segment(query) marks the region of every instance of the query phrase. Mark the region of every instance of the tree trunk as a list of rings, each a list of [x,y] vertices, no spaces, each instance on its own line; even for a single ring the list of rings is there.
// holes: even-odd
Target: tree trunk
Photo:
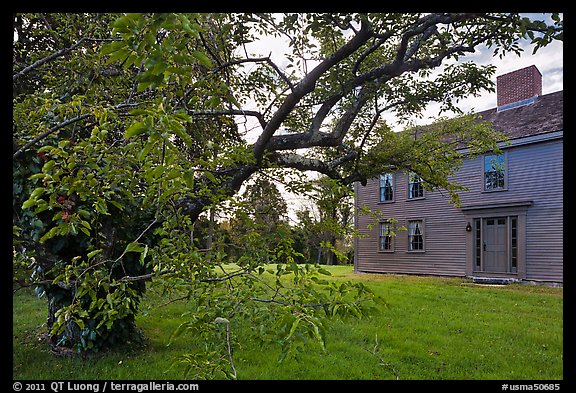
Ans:
[[[206,248],[207,250],[211,250],[212,246],[214,233],[215,225],[215,210],[216,209],[212,208],[209,211],[209,221],[207,237],[206,242]]]
[[[329,265],[334,265],[335,258],[334,252],[331,250],[327,250],[327,255],[326,264]]]
[[[57,312],[63,308],[70,305],[74,295],[74,289],[66,289],[52,284],[46,291],[48,306],[47,331],[49,339],[49,346],[54,350],[59,347],[73,348],[74,344],[80,342],[80,336],[81,334],[79,326],[72,320],[66,322],[64,330],[58,334],[56,333],[52,334],[52,330],[58,319]]]

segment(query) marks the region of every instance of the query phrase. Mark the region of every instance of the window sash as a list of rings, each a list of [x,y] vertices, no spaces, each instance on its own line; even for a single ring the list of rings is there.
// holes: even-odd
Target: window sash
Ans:
[[[380,223],[379,243],[379,247],[380,251],[387,251],[392,250],[392,244],[391,227],[389,223]]]
[[[392,201],[393,199],[393,178],[392,174],[384,174],[380,176],[380,201],[383,202],[388,201]]]
[[[423,197],[423,193],[424,189],[423,190],[422,180],[418,175],[411,173],[410,175],[409,173],[408,192],[408,198],[410,199]]]
[[[486,155],[484,158],[484,189],[487,190],[501,189],[505,188],[505,162],[504,155]]]
[[[419,220],[409,221],[408,230],[408,235],[409,249],[410,251],[423,250],[424,248],[423,221]]]
[[[510,266],[512,271],[516,273],[518,266],[518,217],[513,215],[510,219]]]

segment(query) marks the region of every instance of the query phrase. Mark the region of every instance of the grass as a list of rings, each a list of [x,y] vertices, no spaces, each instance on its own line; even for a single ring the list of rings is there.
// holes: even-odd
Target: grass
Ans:
[[[399,379],[406,380],[561,380],[563,376],[563,288],[513,284],[506,286],[480,286],[463,279],[366,274],[353,274],[350,266],[330,266],[333,280],[361,280],[385,300],[370,316],[360,319],[333,320],[329,324],[325,353],[314,341],[297,359],[289,358],[278,364],[280,346],[261,347],[257,342],[243,341],[234,350],[234,361],[239,379],[256,380],[320,379],[359,380]],[[45,327],[46,301],[35,297],[32,291],[20,290],[13,295],[13,379],[96,379],[119,380],[142,379],[146,380],[183,379],[182,370],[170,366],[175,356],[191,350],[185,335],[170,346],[166,346],[171,333],[181,321],[180,316],[186,309],[186,303],[175,302],[163,307],[153,307],[167,301],[152,292],[146,299],[143,312],[137,320],[148,340],[144,350],[107,353],[101,357],[85,360],[54,357],[47,349],[42,337]],[[247,327],[233,326],[234,332],[240,335]]]

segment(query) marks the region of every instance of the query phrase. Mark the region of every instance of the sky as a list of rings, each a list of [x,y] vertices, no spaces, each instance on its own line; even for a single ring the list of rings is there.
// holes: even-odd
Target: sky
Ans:
[[[503,74],[532,65],[536,66],[542,74],[543,79],[542,94],[563,90],[563,42],[555,41],[540,50],[532,56],[532,48],[528,47],[527,43],[521,43],[520,47],[525,48],[520,57],[513,53],[509,53],[503,58],[493,57],[493,50],[484,48],[461,58],[462,61],[473,61],[478,64],[483,65],[491,64],[497,67],[493,79],[496,83],[496,77]],[[271,59],[282,69],[287,65],[284,55],[288,48],[287,43],[280,38],[270,37],[262,37],[261,39],[248,45],[248,49],[264,56],[271,55]],[[460,108],[465,112],[478,112],[496,107],[496,92],[486,92],[479,97],[471,97],[458,103]],[[416,120],[417,125],[429,123],[430,118],[438,115],[438,105],[433,105],[428,108],[421,120]],[[522,14],[531,18],[550,21],[549,14]],[[386,115],[386,120],[395,124],[395,120],[392,115]],[[398,126],[391,125],[395,129],[400,130]],[[258,109],[254,107],[245,109]]]
[[[493,77],[493,81],[496,82],[496,77],[528,66],[535,65],[542,75],[542,95],[558,91],[563,90],[563,43],[555,40],[552,44],[540,49],[535,55],[532,55],[532,48],[522,45],[520,47],[526,47],[521,56],[511,53],[502,58],[492,56],[492,51],[487,49],[483,50],[466,57],[464,60],[471,60],[478,64],[485,65],[491,64],[496,66],[496,71]],[[496,92],[486,92],[478,97],[472,97],[462,101],[459,103],[462,110],[466,112],[471,111],[478,112],[496,107]],[[429,113],[434,113],[434,108],[430,108]]]
[[[510,53],[501,59],[493,56],[493,50],[488,49],[480,50],[461,58],[462,61],[473,61],[478,64],[483,65],[491,64],[497,67],[492,81],[496,83],[496,77],[512,71],[533,65],[537,67],[542,75],[542,95],[563,90],[563,42],[555,41],[532,55],[532,48],[525,43],[520,43],[520,47],[524,49],[520,56]],[[262,37],[261,39],[248,45],[248,51],[266,56],[270,55],[271,59],[282,69],[287,65],[284,55],[288,48],[286,42],[279,38],[269,37]],[[472,97],[459,101],[458,106],[465,112],[478,112],[496,107],[496,92],[486,92],[478,97]],[[311,207],[310,203],[305,201],[301,196],[291,194],[285,191],[282,186],[279,186],[291,208],[289,212],[290,218],[295,219],[294,210],[306,206]],[[415,124],[425,124],[430,123],[432,118],[438,116],[439,105],[430,105],[421,119],[415,120]],[[400,131],[402,128],[391,114],[383,116],[394,130]],[[253,139],[248,134],[248,141],[253,143],[259,133],[259,129],[256,124]],[[525,14],[534,19],[547,19],[541,14]],[[257,106],[244,108],[258,110]],[[445,113],[447,117],[451,113]]]

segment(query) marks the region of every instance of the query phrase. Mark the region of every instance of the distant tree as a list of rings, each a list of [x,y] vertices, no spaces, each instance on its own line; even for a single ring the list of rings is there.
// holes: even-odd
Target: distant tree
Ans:
[[[241,201],[234,216],[230,222],[231,226],[230,231],[231,238],[236,247],[238,257],[246,257],[250,254],[249,250],[253,250],[253,256],[260,255],[262,263],[269,263],[271,255],[283,239],[290,236],[290,231],[287,219],[287,205],[285,200],[278,188],[273,182],[263,177],[258,177],[255,181],[247,186],[245,191],[241,196]]]
[[[295,232],[303,244],[302,248],[309,257],[315,256],[315,261],[329,265],[348,262],[353,232],[354,209],[353,204],[353,193],[350,186],[344,186],[327,177],[321,177],[311,182],[309,194],[310,205],[301,209],[297,213],[298,222]]]

